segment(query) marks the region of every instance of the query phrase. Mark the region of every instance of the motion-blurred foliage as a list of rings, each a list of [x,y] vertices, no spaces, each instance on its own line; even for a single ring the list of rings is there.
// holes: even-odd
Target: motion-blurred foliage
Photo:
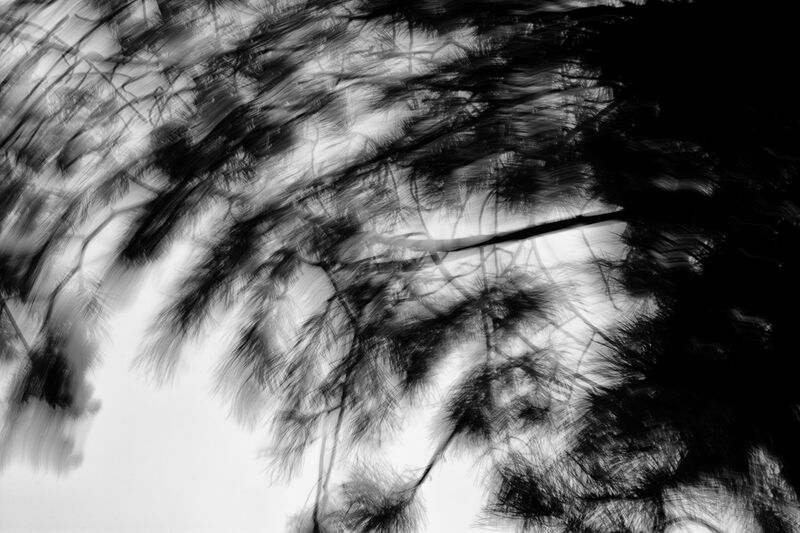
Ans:
[[[794,57],[792,17],[779,1],[750,6],[716,0],[619,2],[517,1],[125,1],[5,1],[0,31],[0,363],[6,385],[0,456],[5,462],[46,424],[56,424],[69,451],[69,424],[97,409],[86,374],[94,362],[97,333],[119,287],[190,235],[198,255],[157,320],[141,358],[160,380],[172,377],[182,348],[218,311],[236,316],[238,335],[219,371],[218,388],[242,423],[273,426],[272,456],[279,470],[292,475],[315,446],[319,472],[314,503],[290,526],[299,530],[403,532],[423,527],[420,490],[440,459],[459,450],[475,454],[489,470],[486,520],[506,520],[525,529],[594,532],[661,532],[693,523],[720,532],[719,520],[700,506],[701,494],[738,501],[742,528],[775,532],[799,530],[800,426],[794,327],[800,320],[798,305],[798,105],[788,67]],[[386,440],[398,437],[430,398],[439,398],[432,455],[417,470],[394,475],[376,465]],[[60,469],[74,464],[71,454],[44,449],[39,460]]]

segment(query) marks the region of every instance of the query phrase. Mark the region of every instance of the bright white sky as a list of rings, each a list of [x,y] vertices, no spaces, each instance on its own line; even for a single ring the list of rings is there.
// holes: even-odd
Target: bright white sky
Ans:
[[[278,531],[292,500],[297,498],[276,488],[270,489],[262,464],[256,457],[259,439],[228,420],[223,405],[210,394],[212,382],[212,350],[199,350],[173,387],[157,389],[142,372],[130,369],[145,329],[151,318],[152,302],[159,299],[156,286],[140,292],[130,308],[109,321],[108,340],[101,349],[102,360],[95,373],[96,396],[103,405],[92,421],[85,444],[83,465],[65,476],[33,471],[27,464],[15,463],[0,475],[0,531],[251,531]]]

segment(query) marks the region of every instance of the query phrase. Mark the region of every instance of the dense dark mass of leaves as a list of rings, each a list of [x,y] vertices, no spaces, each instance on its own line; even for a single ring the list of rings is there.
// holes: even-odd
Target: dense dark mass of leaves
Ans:
[[[161,378],[172,374],[183,343],[201,332],[210,315],[224,310],[237,316],[239,335],[217,378],[238,417],[249,424],[272,424],[277,466],[292,474],[313,445],[320,458],[316,500],[292,526],[310,531],[403,532],[423,527],[420,491],[442,457],[461,449],[489,459],[490,490],[484,516],[536,531],[663,532],[690,523],[722,531],[695,503],[710,492],[735,499],[743,525],[770,533],[800,530],[800,390],[796,352],[800,264],[794,250],[800,239],[800,104],[789,75],[795,53],[793,19],[785,2],[748,5],[718,0],[629,2],[449,1],[186,2],[165,0],[148,16],[134,1],[85,4],[93,14],[89,32],[105,28],[117,47],[103,58],[45,35],[0,80],[0,151],[0,366],[22,358],[10,397],[5,434],[32,401],[78,417],[89,408],[85,372],[91,362],[91,330],[104,290],[159,257],[195,225],[204,228],[197,262],[176,289],[143,356]],[[613,308],[588,319],[528,240],[611,222],[623,228],[617,251],[572,267],[591,267]],[[403,415],[438,393],[438,440],[418,471],[384,475],[369,463],[403,426]],[[110,261],[76,316],[62,309],[90,241],[120,215],[128,215]],[[13,89],[47,46],[75,60],[55,73],[63,117],[39,105],[49,86],[40,81],[25,101]],[[31,2],[16,2],[1,27],[8,40],[22,39]],[[111,89],[58,84],[86,60]],[[579,361],[555,340],[570,321],[580,322]],[[363,149],[335,145],[335,157],[317,155],[326,139],[363,138]],[[30,347],[13,314],[24,308],[40,334]],[[106,159],[101,171],[74,181],[81,161],[95,153]],[[373,135],[355,127],[370,114],[395,125]],[[77,266],[59,271],[53,258],[67,253],[78,235]],[[147,132],[135,158],[123,159],[125,136]],[[435,224],[456,228],[446,239]],[[477,221],[459,233],[459,224],[471,216]]]

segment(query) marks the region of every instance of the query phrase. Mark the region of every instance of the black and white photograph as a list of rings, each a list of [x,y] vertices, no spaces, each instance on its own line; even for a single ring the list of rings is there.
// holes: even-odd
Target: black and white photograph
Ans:
[[[800,89],[792,74],[800,56],[800,20],[791,1],[689,0],[0,0],[0,533],[800,533]]]

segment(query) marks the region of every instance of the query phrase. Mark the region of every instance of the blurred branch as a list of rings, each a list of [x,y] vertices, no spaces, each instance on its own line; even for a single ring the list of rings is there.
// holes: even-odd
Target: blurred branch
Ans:
[[[621,310],[613,296],[613,292],[610,285],[610,282],[603,269],[599,259],[595,253],[591,244],[586,236],[585,231],[581,230],[581,236],[591,256],[593,261],[597,268],[603,282],[606,294],[609,300],[612,304],[615,310],[619,311]]]
[[[587,318],[577,307],[570,298],[565,298],[564,303],[566,307],[595,333],[610,344],[613,344],[613,340],[598,327]],[[551,274],[549,269],[545,266],[540,253],[539,253],[537,244],[534,241],[533,246],[533,252],[539,265],[551,284],[556,285],[556,281]]]
[[[0,296],[0,307],[5,313],[15,332],[15,333],[21,342],[26,352],[29,352],[31,347],[29,343],[25,337],[20,327],[12,313],[7,303],[6,299],[2,296]]]
[[[725,533],[723,530],[707,520],[693,515],[685,515],[667,520],[662,530],[664,532],[672,528],[676,528],[683,529],[683,527],[700,526],[714,533]]]
[[[524,240],[545,235],[592,225],[625,221],[627,217],[627,212],[621,209],[615,211],[584,215],[531,226],[494,235],[479,235],[468,237],[452,239],[430,239],[386,238],[387,242],[399,246],[431,253],[442,252],[454,252],[471,250],[493,245],[502,244]]]
[[[453,429],[445,440],[438,446],[433,455],[425,467],[422,473],[413,486],[413,490],[415,491],[424,484],[435,466],[444,455],[460,429],[458,427]]]
[[[88,234],[82,241],[77,263],[73,267],[61,281],[50,295],[47,309],[45,316],[44,323],[48,322],[52,315],[57,297],[69,282],[83,267],[85,257],[88,247],[94,239],[98,237],[105,228],[117,217],[135,210],[148,204],[150,201],[143,201],[128,206],[115,209]]]

